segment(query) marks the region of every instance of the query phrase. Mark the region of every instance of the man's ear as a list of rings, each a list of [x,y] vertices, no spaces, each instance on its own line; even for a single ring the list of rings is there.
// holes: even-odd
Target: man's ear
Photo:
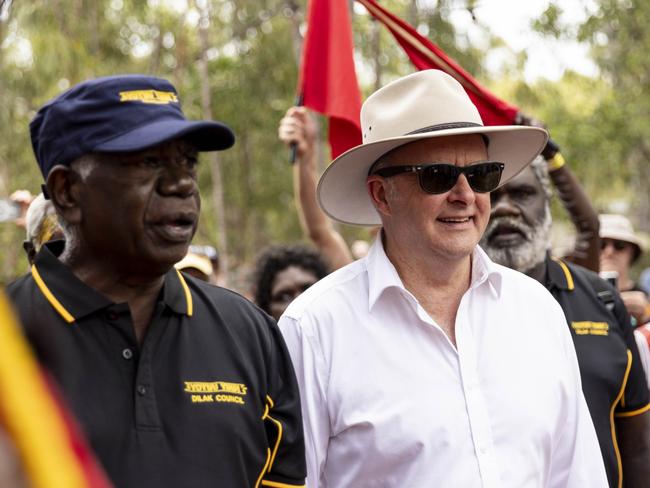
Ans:
[[[367,190],[371,200],[376,209],[380,214],[389,215],[391,214],[390,204],[387,199],[387,186],[388,182],[378,175],[372,175],[367,178],[366,183]]]
[[[32,265],[36,254],[36,252],[35,248],[33,244],[30,240],[26,240],[24,241],[23,242],[23,248],[27,256],[30,265]]]
[[[47,179],[46,184],[48,195],[57,211],[68,224],[78,224],[81,220],[81,209],[79,199],[79,187],[82,183],[78,173],[67,166],[61,165],[57,165],[51,169]]]

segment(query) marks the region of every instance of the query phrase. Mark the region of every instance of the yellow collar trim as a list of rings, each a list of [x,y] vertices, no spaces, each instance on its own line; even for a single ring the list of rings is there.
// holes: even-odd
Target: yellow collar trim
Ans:
[[[35,265],[32,265],[31,269],[31,273],[37,285],[45,297],[56,311],[60,314],[67,323],[71,323],[75,321],[75,319],[63,306],[52,293],[47,286],[41,277]]]
[[[193,303],[191,293],[187,284],[180,271],[176,269],[176,272],[178,276],[184,291],[187,305],[187,315],[191,317],[193,314]]]
[[[575,289],[573,288],[575,288],[573,279],[570,271],[566,265],[565,263],[558,259],[553,257],[552,259],[559,264],[563,271],[565,275],[567,283],[568,288],[570,291]]]

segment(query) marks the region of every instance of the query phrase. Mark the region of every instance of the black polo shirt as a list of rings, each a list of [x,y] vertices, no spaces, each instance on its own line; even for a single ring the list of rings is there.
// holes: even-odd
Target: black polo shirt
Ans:
[[[611,286],[592,272],[581,267],[552,258],[547,257],[546,286],[560,304],[569,324],[578,359],[583,389],[599,441],[610,487],[618,487],[622,470],[614,424],[615,418],[638,415],[650,409],[648,402],[648,389],[629,317],[620,296]],[[614,308],[611,312],[597,294],[599,290],[595,290],[589,279],[602,281],[602,287],[609,288],[614,298]]]
[[[274,320],[236,293],[201,282],[174,270],[168,272],[143,344],[139,348],[127,303],[114,303],[85,284],[57,259],[53,246],[43,248],[36,258],[31,273],[11,284],[7,289],[39,359],[54,375],[110,478],[118,488],[294,487],[303,486],[306,473],[298,388],[286,347]]]

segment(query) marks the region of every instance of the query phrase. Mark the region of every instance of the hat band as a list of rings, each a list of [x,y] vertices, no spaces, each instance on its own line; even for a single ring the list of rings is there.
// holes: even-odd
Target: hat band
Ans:
[[[485,127],[482,125],[477,123],[467,122],[453,122],[451,123],[446,123],[429,126],[412,131],[405,134],[406,135],[411,135],[424,133],[444,130],[451,129],[474,127]],[[378,159],[370,167],[368,171],[368,176],[372,174],[378,162]],[[488,139],[483,133],[481,135],[487,147],[489,143]]]
[[[456,122],[452,123],[448,123],[438,124],[422,128],[409,132],[404,135],[410,135],[429,132],[443,130],[460,128],[475,127],[483,127],[481,124],[468,122]]]

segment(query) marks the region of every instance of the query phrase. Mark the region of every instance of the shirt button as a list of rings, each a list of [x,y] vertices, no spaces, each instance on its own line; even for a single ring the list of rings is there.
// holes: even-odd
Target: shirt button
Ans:
[[[137,391],[140,396],[142,396],[146,395],[147,391],[146,387],[143,385],[138,385],[137,387]]]
[[[133,353],[131,349],[127,348],[126,348],[122,351],[122,355],[124,359],[129,360],[133,357]]]
[[[114,321],[118,319],[118,314],[114,311],[111,310],[106,313],[106,318],[110,321]]]

